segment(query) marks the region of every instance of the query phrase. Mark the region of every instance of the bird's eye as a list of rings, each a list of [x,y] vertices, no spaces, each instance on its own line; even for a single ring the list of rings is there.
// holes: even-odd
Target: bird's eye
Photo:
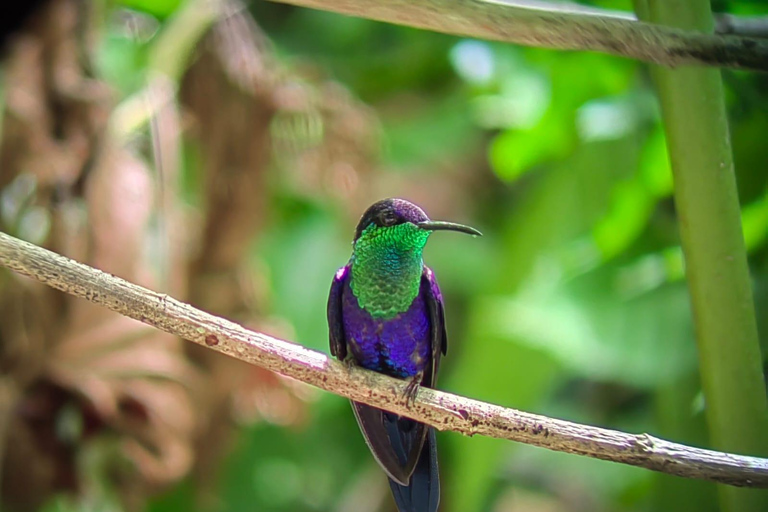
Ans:
[[[397,218],[393,213],[389,212],[386,212],[381,215],[380,219],[383,226],[392,226],[396,224],[397,222]]]

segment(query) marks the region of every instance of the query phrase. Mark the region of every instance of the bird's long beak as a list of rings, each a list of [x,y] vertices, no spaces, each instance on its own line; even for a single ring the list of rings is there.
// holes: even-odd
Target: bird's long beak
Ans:
[[[465,225],[449,222],[427,220],[429,221],[424,221],[417,224],[418,227],[423,229],[432,231],[439,230],[448,230],[460,232],[476,236],[482,236],[482,233],[476,229]]]

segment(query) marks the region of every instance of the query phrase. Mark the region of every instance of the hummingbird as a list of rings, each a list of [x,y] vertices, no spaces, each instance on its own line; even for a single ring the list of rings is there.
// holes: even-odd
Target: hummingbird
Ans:
[[[403,199],[391,198],[376,202],[365,211],[356,227],[351,258],[347,264],[336,272],[330,291],[327,310],[331,354],[339,360],[407,381],[406,400],[413,399],[420,386],[435,387],[441,355],[446,355],[447,341],[443,299],[433,271],[423,263],[422,253],[429,237],[434,231],[449,230],[480,236],[479,230],[459,224],[430,220],[421,208]],[[369,449],[388,477],[394,499],[400,512],[436,512],[439,502],[440,486],[434,429],[414,420],[370,406],[352,401],[353,412]]]

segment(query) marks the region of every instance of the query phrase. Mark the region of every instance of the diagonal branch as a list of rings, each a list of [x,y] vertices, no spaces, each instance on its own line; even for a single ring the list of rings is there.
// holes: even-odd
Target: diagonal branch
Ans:
[[[618,462],[685,477],[715,481],[736,486],[768,488],[768,459],[730,454],[676,444],[644,434],[636,435],[540,416],[426,388],[421,388],[413,406],[406,405],[403,396],[405,382],[358,368],[349,368],[323,354],[286,341],[248,330],[227,320],[208,314],[163,294],[159,294],[0,232],[0,264],[22,275],[30,277],[59,290],[104,306],[114,311],[209,348],[345,397],[413,418],[442,430],[450,430],[471,436],[477,434],[521,442],[554,450]]]
[[[460,36],[552,49],[596,51],[672,67],[684,65],[706,65],[740,69],[768,71],[768,39],[738,35],[707,34],[637,21],[632,14],[537,0],[271,0],[276,2],[314,8],[337,13]],[[718,30],[732,33],[743,30],[748,35],[765,36],[766,22],[764,18],[730,18],[719,21]]]

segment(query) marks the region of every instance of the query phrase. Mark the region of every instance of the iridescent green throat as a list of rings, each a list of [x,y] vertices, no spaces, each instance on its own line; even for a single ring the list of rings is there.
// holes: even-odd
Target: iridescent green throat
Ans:
[[[351,289],[361,307],[374,317],[387,319],[407,311],[419,291],[423,265],[422,253],[431,232],[419,228],[411,223],[404,223],[390,227],[381,227],[372,225],[365,229],[355,243],[351,263]]]

